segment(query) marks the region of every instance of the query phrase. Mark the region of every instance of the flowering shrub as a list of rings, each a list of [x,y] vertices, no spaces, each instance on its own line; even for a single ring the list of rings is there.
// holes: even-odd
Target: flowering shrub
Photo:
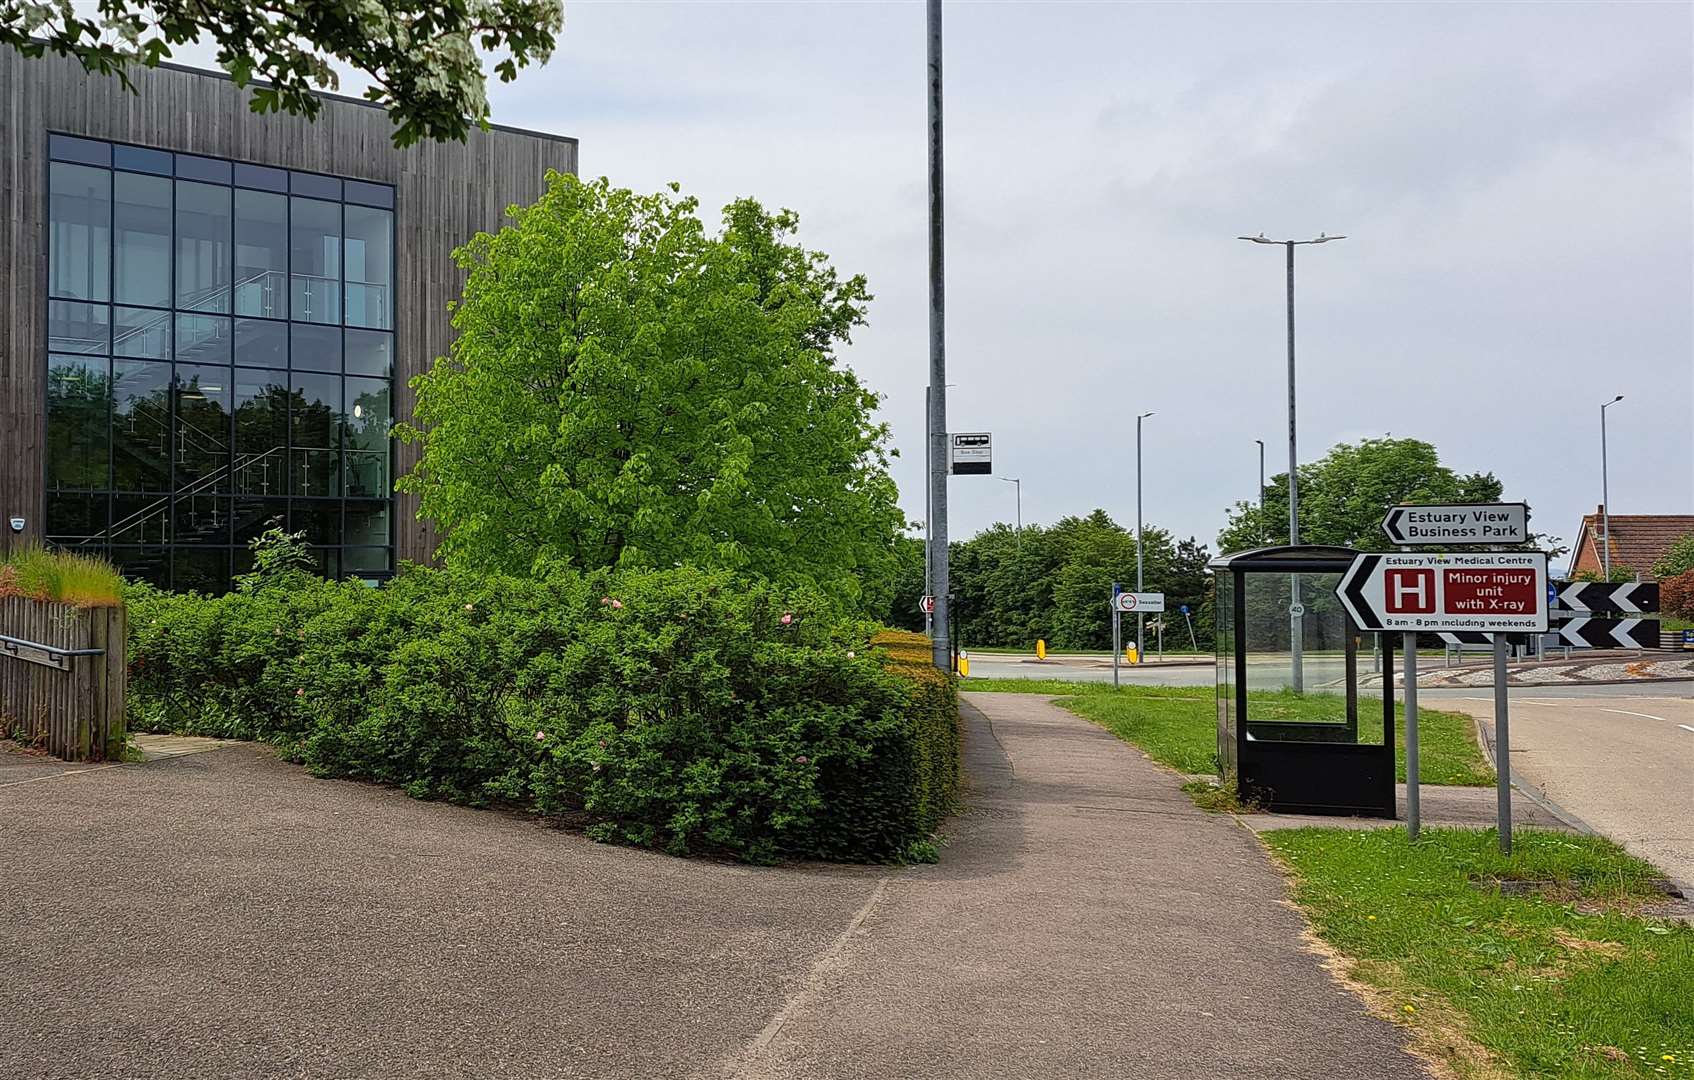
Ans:
[[[134,727],[272,740],[319,775],[354,777],[402,786],[417,797],[524,806],[583,822],[595,838],[685,852],[725,853],[756,862],[788,857],[896,859],[923,843],[956,798],[959,749],[953,680],[929,666],[927,641],[838,618],[821,596],[694,570],[560,575],[541,581],[410,568],[381,590],[287,574],[250,582],[238,593],[214,599],[137,589],[131,597],[131,723]]]

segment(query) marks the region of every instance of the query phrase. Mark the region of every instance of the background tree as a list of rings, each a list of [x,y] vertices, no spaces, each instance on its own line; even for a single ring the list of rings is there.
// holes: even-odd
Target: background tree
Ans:
[[[521,67],[546,64],[563,25],[562,0],[386,0],[382,3],[329,0],[104,0],[95,5],[61,0],[0,0],[0,41],[31,57],[48,52],[76,58],[90,74],[115,75],[130,85],[125,69],[132,65],[152,67],[171,57],[173,47],[203,39],[216,47],[216,60],[241,87],[259,79],[249,103],[254,112],[285,111],[315,118],[321,106],[316,89],[335,90],[340,83],[332,62],[338,61],[364,72],[373,82],[363,96],[390,111],[395,145],[408,146],[419,139],[464,140],[472,124],[485,124],[489,114],[481,50],[505,54],[493,65],[502,81],[512,81]]]
[[[1694,569],[1694,532],[1677,539],[1667,550],[1665,554],[1652,568],[1654,577],[1661,580],[1683,574]]]
[[[1440,463],[1435,446],[1417,439],[1385,437],[1335,445],[1321,460],[1299,466],[1301,543],[1348,546],[1368,551],[1391,550],[1392,546],[1381,529],[1381,521],[1392,506],[1402,503],[1453,503],[1498,501],[1504,487],[1492,473],[1460,474]],[[1283,472],[1267,483],[1263,514],[1256,503],[1240,502],[1227,511],[1227,524],[1218,536],[1219,550],[1226,553],[1288,542],[1288,475]],[[1564,550],[1553,537],[1535,536],[1536,545],[1556,555]]]
[[[423,442],[422,459],[400,486],[419,495],[421,514],[442,524],[446,560],[526,574],[561,564],[579,568],[700,566],[760,574],[775,581],[811,583],[858,610],[881,615],[893,596],[902,517],[886,466],[888,431],[872,419],[878,400],[833,354],[863,317],[868,296],[863,277],[841,279],[821,255],[791,243],[799,219],[744,199],[725,209],[723,233],[709,236],[692,200],[668,191],[648,196],[552,172],[546,194],[495,235],[481,234],[455,253],[469,280],[455,310],[452,354],[415,379],[417,424],[396,427],[399,438]]]
[[[1084,517],[1067,517],[1049,527],[1026,526],[1020,535],[1011,525],[996,524],[969,539],[951,544],[951,574],[957,620],[966,645],[1032,648],[1036,638],[1045,638],[1053,649],[1108,649],[1111,644],[1109,602],[1112,581],[1132,589],[1135,578],[1135,535],[1099,509]],[[1211,648],[1209,552],[1193,537],[1176,543],[1166,529],[1148,525],[1143,538],[1146,588],[1167,594],[1166,642],[1172,649],[1189,647],[1187,628],[1177,608],[1189,604],[1199,647]],[[1149,642],[1156,640],[1150,624]]]

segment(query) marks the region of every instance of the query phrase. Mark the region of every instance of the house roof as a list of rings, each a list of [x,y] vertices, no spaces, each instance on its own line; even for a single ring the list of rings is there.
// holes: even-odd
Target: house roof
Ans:
[[[1611,514],[1609,520],[1610,556],[1612,567],[1625,566],[1647,580],[1652,580],[1654,565],[1663,557],[1674,542],[1684,536],[1694,532],[1694,515],[1627,515]],[[1585,545],[1591,537],[1596,555],[1600,552],[1602,537],[1609,530],[1602,526],[1601,507],[1596,512],[1584,516],[1575,545],[1575,557],[1579,559]]]

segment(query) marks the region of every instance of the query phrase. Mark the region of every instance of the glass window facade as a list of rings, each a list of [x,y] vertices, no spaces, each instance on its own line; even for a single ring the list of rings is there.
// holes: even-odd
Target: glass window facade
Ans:
[[[222,591],[251,565],[246,543],[273,525],[304,531],[324,574],[383,577],[393,570],[391,444],[394,307],[393,188],[382,185],[53,134],[50,146],[47,390],[46,530],[50,543],[108,556],[129,575],[181,590]]]

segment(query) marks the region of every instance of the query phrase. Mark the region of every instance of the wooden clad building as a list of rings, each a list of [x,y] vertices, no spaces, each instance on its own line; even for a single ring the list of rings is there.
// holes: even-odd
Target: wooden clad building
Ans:
[[[0,553],[31,539],[107,554],[130,572],[176,587],[216,588],[242,569],[247,539],[272,523],[306,531],[327,573],[381,577],[399,560],[426,561],[436,547],[432,527],[391,486],[415,461],[416,446],[391,446],[386,427],[411,415],[410,378],[448,350],[449,306],[464,282],[449,253],[476,233],[499,228],[506,207],[539,198],[547,171],[576,172],[578,143],[568,138],[502,128],[472,132],[466,142],[394,149],[385,111],[354,99],[327,96],[317,119],[251,113],[246,93],[220,74],[172,66],[131,71],[138,93],[61,58],[30,59],[0,48],[0,490]]]

